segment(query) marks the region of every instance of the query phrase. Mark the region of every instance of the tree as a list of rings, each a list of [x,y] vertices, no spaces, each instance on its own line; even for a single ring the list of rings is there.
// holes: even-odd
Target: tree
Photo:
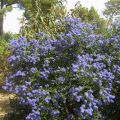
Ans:
[[[104,13],[104,15],[110,19],[111,18],[116,18],[114,17],[120,18],[120,0],[109,0],[109,1],[105,3],[106,8],[103,13]]]
[[[93,7],[91,7],[88,13],[88,21],[92,22],[97,21],[98,21],[98,20],[100,17],[97,12],[95,8]]]
[[[77,17],[81,18],[81,21],[86,22],[88,22],[88,16],[89,10],[81,5],[79,1],[75,6],[75,8],[71,10],[71,16],[73,17]]]
[[[57,19],[62,17],[65,16],[66,13],[65,8],[60,0],[35,0],[31,1],[26,7],[26,4],[21,4],[21,8],[24,8],[25,11],[24,16],[24,20],[22,21],[23,25],[21,29],[21,33],[26,36],[32,37],[33,34],[38,33],[42,31],[45,32],[49,32],[50,34],[56,31],[56,29],[55,24]]]
[[[18,2],[15,0],[0,0],[0,36],[4,35],[3,34],[3,23],[4,19],[3,18],[6,12],[13,10],[12,9],[12,5]]]
[[[107,25],[107,23],[103,17],[102,19],[94,7],[91,7],[88,13],[88,22],[92,24],[96,24],[98,29],[97,28],[97,33],[100,33],[105,34],[106,33],[106,29],[105,28]]]
[[[31,0],[0,0],[0,36],[4,35],[3,34],[3,25],[4,19],[3,19],[6,12],[13,10],[12,9],[12,5],[15,4],[19,4],[17,5],[21,4],[24,5],[22,4],[26,5],[31,2],[29,1]],[[18,7],[19,7],[19,6],[18,5]]]
[[[74,9],[72,9],[71,14],[72,17],[76,17],[81,19],[81,21],[87,23],[85,22],[92,24],[96,24],[98,29],[97,30],[96,32],[99,33],[105,34],[105,26],[107,25],[105,20],[102,18],[100,16],[94,7],[91,7],[89,10],[81,5],[79,1],[78,5],[77,3]]]

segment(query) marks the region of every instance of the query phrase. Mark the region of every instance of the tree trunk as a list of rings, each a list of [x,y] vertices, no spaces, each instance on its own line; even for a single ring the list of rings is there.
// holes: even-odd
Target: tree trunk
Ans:
[[[3,34],[3,13],[1,13],[0,16],[0,36],[4,35]],[[2,10],[4,6],[3,1],[3,0],[0,1],[0,6],[1,10]]]
[[[4,35],[3,34],[3,15],[0,15],[0,36]]]

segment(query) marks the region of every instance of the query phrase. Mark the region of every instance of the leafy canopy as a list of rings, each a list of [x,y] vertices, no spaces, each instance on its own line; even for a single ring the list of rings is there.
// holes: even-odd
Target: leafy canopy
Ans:
[[[105,16],[110,18],[113,17],[120,17],[120,0],[109,0],[109,1],[105,3],[106,7],[105,11],[104,9],[104,14]]]

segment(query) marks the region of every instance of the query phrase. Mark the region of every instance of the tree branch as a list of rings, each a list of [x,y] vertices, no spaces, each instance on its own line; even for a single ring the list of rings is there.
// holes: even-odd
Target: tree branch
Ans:
[[[11,2],[7,2],[5,3],[6,7],[10,6],[14,4],[19,4],[19,0],[18,1],[14,0]]]

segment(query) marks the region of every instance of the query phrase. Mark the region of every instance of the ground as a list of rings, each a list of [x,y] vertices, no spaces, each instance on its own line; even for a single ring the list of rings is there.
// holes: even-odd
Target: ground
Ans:
[[[7,93],[5,91],[4,92],[2,88],[3,82],[3,78],[2,80],[3,76],[1,76],[3,74],[0,74],[0,116],[0,120],[3,120],[4,116],[13,109],[10,108],[10,103],[9,105],[10,101],[10,97],[12,99],[14,95]]]
[[[9,105],[10,101],[10,98],[13,98],[13,95],[12,94],[8,94],[3,92],[4,93],[0,92],[0,120],[4,120],[3,119],[6,113],[7,114],[10,110],[11,112],[11,109]]]

